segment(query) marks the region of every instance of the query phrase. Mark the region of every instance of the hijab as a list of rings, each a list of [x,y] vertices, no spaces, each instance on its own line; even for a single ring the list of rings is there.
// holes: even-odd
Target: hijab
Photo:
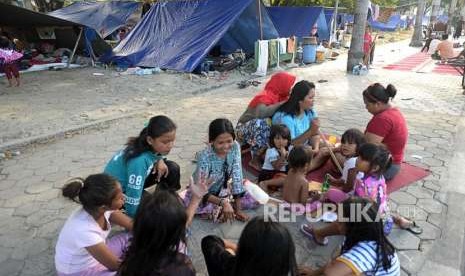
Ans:
[[[250,108],[254,108],[261,104],[270,105],[275,104],[279,102],[287,100],[289,97],[291,89],[297,77],[286,72],[280,72],[278,73],[274,74],[268,82],[263,90],[253,98],[249,105]]]

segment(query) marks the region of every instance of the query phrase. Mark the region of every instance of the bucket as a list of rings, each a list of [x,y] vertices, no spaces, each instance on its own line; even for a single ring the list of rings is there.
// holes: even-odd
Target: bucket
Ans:
[[[323,51],[316,51],[316,61],[317,63],[321,63],[324,62],[325,58],[325,52]]]
[[[303,48],[303,62],[306,63],[314,63],[316,60],[316,53],[317,45],[304,45]]]
[[[315,37],[302,37],[302,44],[305,45],[316,45],[317,43],[317,38]]]

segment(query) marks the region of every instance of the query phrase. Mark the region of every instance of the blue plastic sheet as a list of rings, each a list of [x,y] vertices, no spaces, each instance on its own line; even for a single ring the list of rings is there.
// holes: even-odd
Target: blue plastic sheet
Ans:
[[[255,41],[261,38],[259,23],[259,13],[258,6],[254,0],[253,3],[246,8],[221,39],[218,44],[221,48],[222,53],[227,54],[233,52],[238,49],[243,49],[246,53],[253,54],[255,49],[254,48]],[[279,35],[264,5],[262,5],[260,10],[262,14],[262,20],[263,40],[273,39],[279,37]]]
[[[119,28],[125,25],[130,17],[136,10],[140,4],[136,2],[111,1],[109,2],[76,2],[71,5],[61,9],[48,13],[49,15],[69,21],[87,26],[93,29],[103,38],[109,35]]]
[[[208,53],[212,47],[219,43],[223,47],[233,49],[239,46],[248,51],[253,49],[254,42],[259,39],[259,24],[257,16],[246,18],[247,22],[234,25],[237,19],[243,15],[251,14],[252,9],[257,6],[257,2],[253,0],[237,0],[233,1],[213,0],[177,0],[173,1],[158,1],[124,40],[114,49],[111,57],[106,57],[102,60],[136,66],[157,67],[179,71],[192,72]],[[264,26],[264,30],[267,34],[267,39],[273,32],[273,26]],[[262,4],[262,16],[266,15],[265,9]],[[228,30],[232,31],[226,35]]]
[[[345,13],[339,13],[337,17],[337,23],[340,28],[343,28],[346,23],[349,24],[354,22],[354,15]]]
[[[294,35],[298,37],[306,37],[310,36],[312,27],[316,22],[318,29],[318,35],[320,39],[329,39],[329,30],[326,21],[323,7],[268,7],[268,12],[278,32],[281,37],[289,37]]]
[[[385,31],[394,31],[398,28],[401,23],[401,20],[400,15],[393,15],[389,18],[388,22],[385,23],[377,21],[370,21],[369,23],[372,28],[376,30]]]
[[[333,24],[331,24],[334,14],[334,9],[326,8],[325,7],[324,11],[326,22],[329,30],[330,28],[331,30],[331,25]]]

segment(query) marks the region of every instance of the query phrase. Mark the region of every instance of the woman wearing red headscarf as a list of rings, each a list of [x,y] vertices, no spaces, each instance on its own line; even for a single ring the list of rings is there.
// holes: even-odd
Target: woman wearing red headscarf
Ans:
[[[285,72],[280,72],[273,75],[266,85],[263,91],[256,95],[249,104],[246,110],[239,119],[237,127],[238,137],[242,144],[246,144],[250,146],[253,158],[250,164],[253,168],[261,169],[260,162],[258,157],[261,150],[265,150],[267,146],[269,139],[271,120],[268,120],[276,111],[289,97],[290,92],[296,79],[295,76]]]

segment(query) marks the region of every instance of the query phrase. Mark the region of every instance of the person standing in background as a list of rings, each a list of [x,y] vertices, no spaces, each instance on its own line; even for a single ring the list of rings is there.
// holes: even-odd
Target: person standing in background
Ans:
[[[143,6],[142,7],[142,11],[141,18],[143,18],[146,13],[150,10],[152,4],[151,0],[144,0]]]

